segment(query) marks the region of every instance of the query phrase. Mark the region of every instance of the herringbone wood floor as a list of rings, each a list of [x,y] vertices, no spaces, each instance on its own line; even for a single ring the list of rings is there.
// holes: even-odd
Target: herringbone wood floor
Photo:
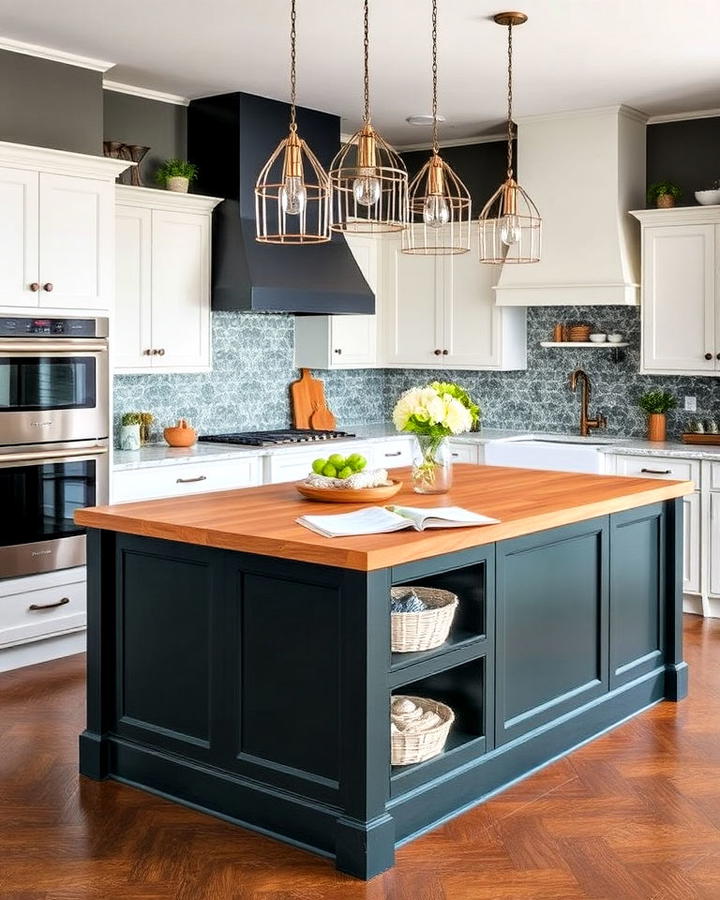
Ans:
[[[365,884],[337,874],[330,862],[117,783],[95,783],[77,776],[77,737],[84,718],[84,658],[80,656],[0,675],[0,897],[21,900],[99,898],[138,900],[225,898],[268,900],[356,900],[482,900],[486,898],[578,898],[678,900],[720,897],[720,622],[686,616],[686,656],[691,666],[691,698],[679,704],[664,703],[399,851],[396,869]]]

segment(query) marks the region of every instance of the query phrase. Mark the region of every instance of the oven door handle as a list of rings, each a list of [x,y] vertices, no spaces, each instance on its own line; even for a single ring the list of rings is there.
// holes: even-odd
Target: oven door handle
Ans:
[[[10,340],[0,340],[0,353],[8,353],[14,355],[21,356],[40,353],[44,355],[63,354],[75,354],[83,352],[107,352],[108,346],[106,339],[78,339],[58,340],[54,339],[38,340],[15,338]]]
[[[93,456],[109,453],[108,448],[99,445],[82,448],[73,448],[64,450],[48,451],[41,451],[0,453],[0,465],[7,462],[22,462],[26,461],[42,463],[41,462],[51,463],[57,460],[69,458]]]

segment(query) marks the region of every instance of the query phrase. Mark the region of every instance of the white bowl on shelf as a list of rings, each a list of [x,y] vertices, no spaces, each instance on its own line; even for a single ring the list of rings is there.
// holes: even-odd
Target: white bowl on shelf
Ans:
[[[623,335],[619,333],[612,333],[607,336],[608,342],[614,344],[621,343],[623,339]]]
[[[696,191],[694,194],[695,198],[700,205],[715,205],[720,204],[720,190],[704,190],[702,191]]]
[[[589,336],[589,340],[593,343],[604,343],[607,339],[607,335],[604,333],[591,333]]]

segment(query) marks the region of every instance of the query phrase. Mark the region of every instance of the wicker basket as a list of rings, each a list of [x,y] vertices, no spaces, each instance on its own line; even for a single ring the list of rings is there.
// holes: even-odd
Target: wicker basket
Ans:
[[[391,652],[413,652],[432,649],[438,647],[447,639],[458,604],[458,597],[451,592],[434,588],[406,586],[391,588],[391,599],[399,599],[412,589],[429,609],[417,612],[403,612],[391,613]]]
[[[391,720],[395,727],[391,728],[391,765],[398,766],[411,764],[428,760],[442,752],[455,717],[451,708],[445,704],[431,699],[402,695],[393,695],[391,699]],[[402,730],[419,717],[418,710],[420,714],[433,713],[440,719],[440,723],[424,732]],[[404,706],[408,706],[408,702],[415,710],[408,715],[400,710]]]

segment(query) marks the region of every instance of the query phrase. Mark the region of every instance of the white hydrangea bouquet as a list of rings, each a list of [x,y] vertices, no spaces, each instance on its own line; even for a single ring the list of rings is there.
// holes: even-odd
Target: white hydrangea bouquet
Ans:
[[[413,388],[402,394],[393,410],[393,422],[398,431],[410,432],[416,436],[417,444],[413,467],[414,490],[421,493],[444,493],[450,488],[452,477],[451,458],[447,438],[471,430],[479,421],[481,411],[465,389],[454,383],[436,381],[426,386]]]

